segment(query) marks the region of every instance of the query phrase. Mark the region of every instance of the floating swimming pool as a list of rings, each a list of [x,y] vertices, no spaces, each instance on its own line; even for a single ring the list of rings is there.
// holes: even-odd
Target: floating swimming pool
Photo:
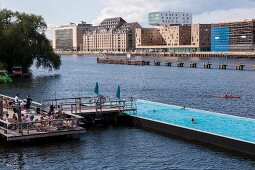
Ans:
[[[134,113],[126,113],[132,115],[143,118],[161,122],[163,123],[170,124],[190,129],[216,135],[247,142],[255,144],[255,120],[253,119],[240,117],[229,115],[211,112],[195,109],[187,108],[171,105],[153,102],[142,100],[137,100],[136,104],[137,106],[137,113],[134,115]],[[195,121],[193,124],[191,121],[192,117]]]

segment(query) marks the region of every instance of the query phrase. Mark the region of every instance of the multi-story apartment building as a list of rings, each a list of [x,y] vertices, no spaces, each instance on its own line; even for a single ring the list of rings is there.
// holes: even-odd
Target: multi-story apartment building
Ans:
[[[172,12],[168,11],[170,12],[157,12],[149,13],[148,20],[149,18],[149,24],[152,25],[156,26],[163,25],[191,25],[192,23],[192,15],[191,13],[179,12]]]
[[[210,51],[211,41],[211,24],[193,24],[191,27],[191,46],[193,46],[199,49],[199,51]]]
[[[75,24],[72,23],[68,25],[63,25],[53,28],[53,38],[52,43],[54,51],[55,50],[74,51],[81,51],[83,47],[83,43],[82,39],[83,31],[82,26],[78,26]]]
[[[118,18],[110,18],[106,19],[99,24],[99,26],[95,26],[90,29],[90,30],[85,32],[83,39],[84,46],[83,50],[87,52],[96,51],[120,51],[124,52],[134,50],[135,48],[135,29],[137,28],[141,28],[141,26],[136,22],[132,23],[128,23],[123,19],[120,17],[116,17]]]
[[[157,28],[140,28],[136,29],[136,46],[137,50],[143,50],[147,51],[156,49],[160,51],[175,52],[185,52],[206,51],[210,51],[210,38],[211,30],[209,24],[195,24],[193,25],[180,25],[176,26],[162,25]]]
[[[251,20],[247,20],[231,22],[219,23],[212,24],[212,32],[211,37],[212,51],[226,51],[224,52],[231,51],[254,51],[255,49],[255,19]]]
[[[189,45],[191,42],[191,30],[189,25],[185,26],[172,26],[162,25],[159,30],[166,43],[167,46],[173,46]]]
[[[137,47],[144,46],[162,45],[166,45],[166,41],[165,40],[161,34],[159,29],[151,28],[137,28],[136,31],[136,45]]]

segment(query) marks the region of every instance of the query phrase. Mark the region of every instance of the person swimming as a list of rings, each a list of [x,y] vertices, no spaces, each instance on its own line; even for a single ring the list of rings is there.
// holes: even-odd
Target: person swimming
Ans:
[[[191,122],[194,124],[196,124],[195,119],[193,118],[191,118]]]

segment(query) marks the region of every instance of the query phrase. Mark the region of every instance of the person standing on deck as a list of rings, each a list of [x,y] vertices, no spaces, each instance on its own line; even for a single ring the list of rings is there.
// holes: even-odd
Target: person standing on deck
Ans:
[[[27,110],[30,109],[31,104],[32,102],[32,98],[31,100],[30,95],[27,95],[26,103],[25,107]]]
[[[18,106],[19,106],[20,102],[19,101],[19,94],[16,94],[15,98],[14,99],[15,105]]]

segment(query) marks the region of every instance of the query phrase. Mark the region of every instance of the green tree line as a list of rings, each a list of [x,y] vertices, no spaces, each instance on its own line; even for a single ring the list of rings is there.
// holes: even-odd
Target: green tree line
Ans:
[[[0,62],[6,69],[10,71],[13,66],[22,66],[23,71],[28,71],[31,65],[35,62],[36,67],[43,67],[49,69],[59,69],[61,64],[61,60],[59,55],[55,54],[50,43],[45,34],[47,26],[44,20],[41,16],[17,12],[13,12],[6,9],[0,10]]]

